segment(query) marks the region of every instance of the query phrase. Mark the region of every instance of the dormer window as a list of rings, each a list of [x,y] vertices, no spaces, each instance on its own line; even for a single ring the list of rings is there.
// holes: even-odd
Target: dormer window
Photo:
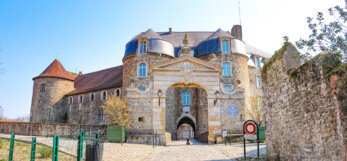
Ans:
[[[255,57],[255,62],[256,68],[260,68],[260,64],[259,57]]]
[[[222,53],[230,53],[230,44],[228,40],[222,40],[222,45],[221,43],[222,49]]]
[[[147,51],[147,42],[145,41],[140,41],[140,46],[139,44],[140,48],[140,53],[146,53]]]

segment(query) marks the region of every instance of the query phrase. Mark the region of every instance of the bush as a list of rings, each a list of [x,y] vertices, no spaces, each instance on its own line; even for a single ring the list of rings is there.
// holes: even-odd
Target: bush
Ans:
[[[52,157],[53,153],[51,148],[45,147],[43,147],[43,148],[39,150],[40,156],[41,158],[45,158]]]

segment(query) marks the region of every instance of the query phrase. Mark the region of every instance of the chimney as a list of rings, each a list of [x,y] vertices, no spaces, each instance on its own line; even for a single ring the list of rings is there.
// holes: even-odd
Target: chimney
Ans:
[[[172,33],[172,28],[170,26],[169,31],[170,36]]]
[[[234,25],[231,31],[231,36],[236,37],[234,38],[238,39],[242,41],[242,29],[241,25]]]
[[[80,76],[83,75],[82,71],[80,71],[78,75]]]

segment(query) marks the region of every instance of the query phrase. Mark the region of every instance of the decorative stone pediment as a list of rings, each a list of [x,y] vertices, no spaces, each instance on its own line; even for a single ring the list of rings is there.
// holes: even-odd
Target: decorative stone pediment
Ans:
[[[220,71],[220,67],[216,65],[193,57],[188,55],[186,55],[181,57],[170,60],[164,61],[157,64],[151,66],[151,70],[154,71],[159,70],[163,71],[167,70],[168,71],[172,70],[177,71],[183,71],[185,76],[186,75],[191,74],[191,72],[200,72],[198,71],[205,72],[216,72]]]

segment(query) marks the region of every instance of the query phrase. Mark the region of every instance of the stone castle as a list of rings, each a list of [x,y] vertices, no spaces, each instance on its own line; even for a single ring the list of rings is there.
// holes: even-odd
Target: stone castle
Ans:
[[[67,72],[57,58],[38,76],[33,78],[34,82],[30,122],[48,122],[90,124],[103,124],[104,113],[100,107],[105,101],[107,95],[115,95],[121,97],[127,97],[127,103],[133,122],[126,128],[128,140],[142,140],[155,131],[160,135],[160,142],[164,144],[172,139],[193,138],[213,144],[225,129],[230,133],[241,133],[242,125],[247,117],[245,112],[247,108],[251,108],[251,97],[256,96],[260,107],[262,98],[260,71],[265,59],[269,58],[271,55],[253,47],[242,40],[242,29],[240,25],[235,25],[229,33],[219,29],[214,32],[175,32],[170,28],[168,32],[155,32],[150,29],[137,35],[127,43],[122,65],[86,74]]]

